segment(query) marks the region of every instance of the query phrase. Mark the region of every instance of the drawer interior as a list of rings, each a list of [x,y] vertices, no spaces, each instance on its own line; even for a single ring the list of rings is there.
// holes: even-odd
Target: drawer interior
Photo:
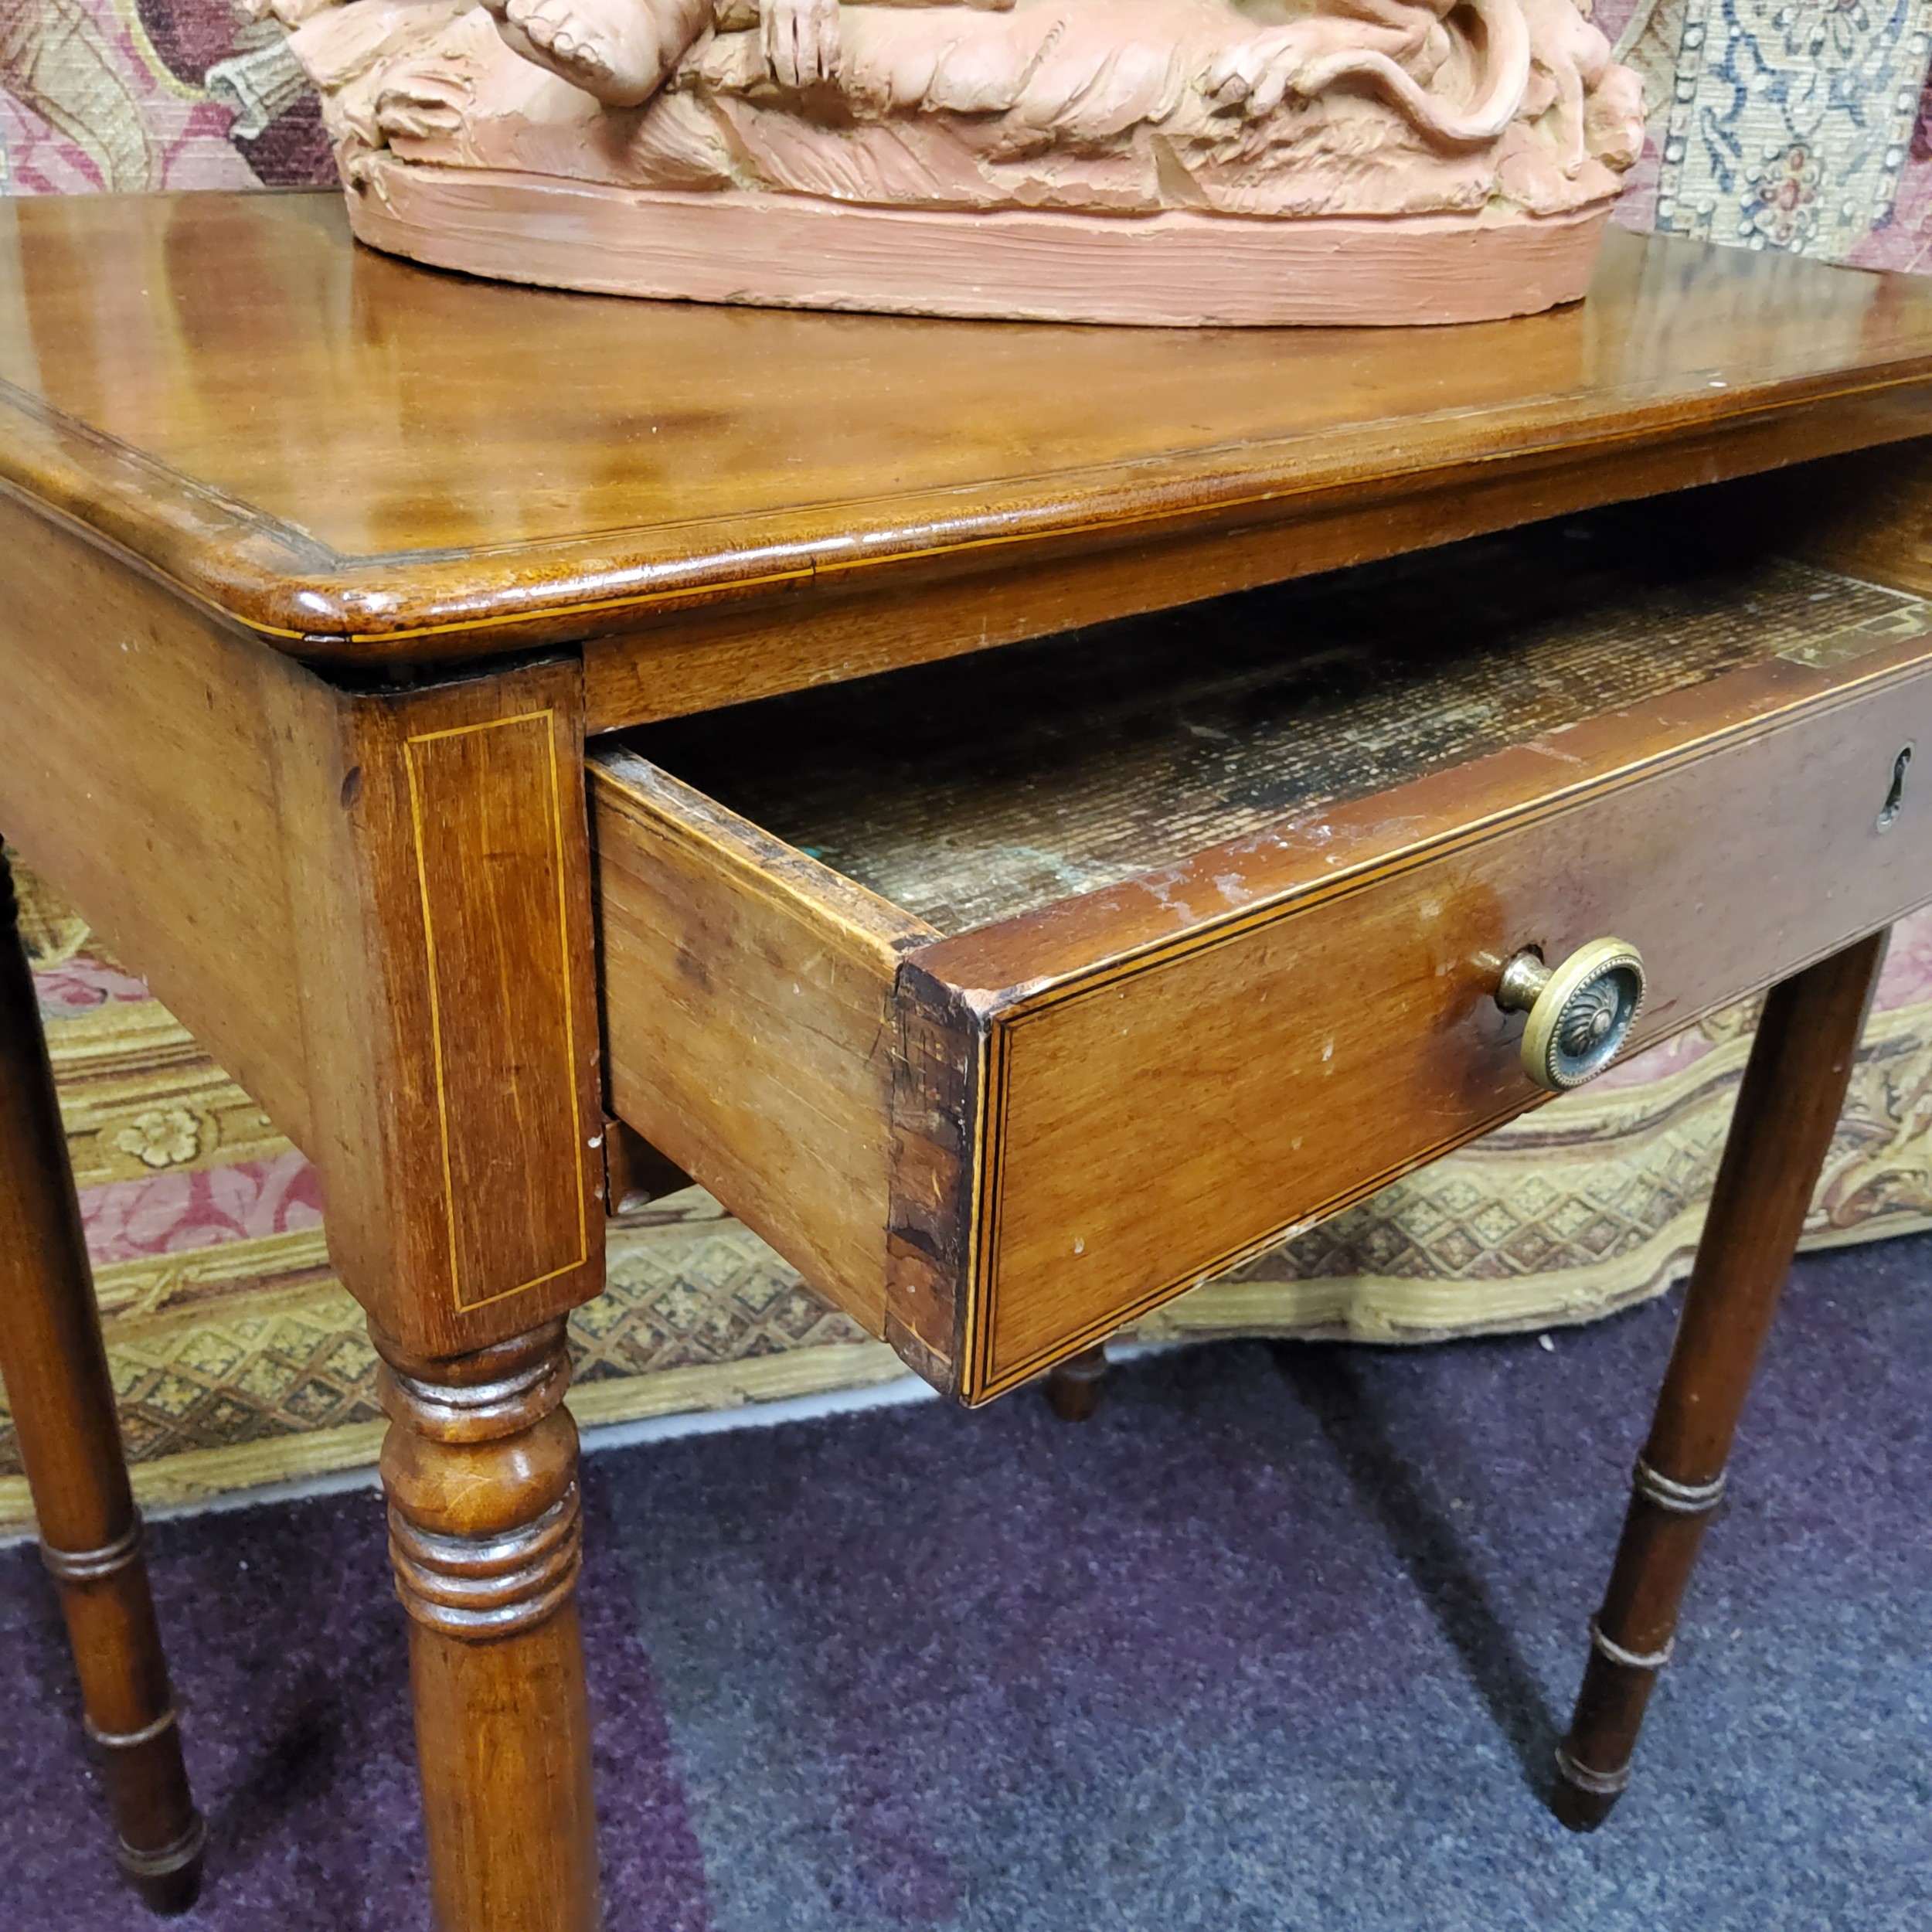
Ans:
[[[611,740],[947,935],[992,924],[1173,863],[1196,851],[1400,786],[1416,778],[1794,651],[1818,658],[1841,633],[1859,640],[1917,628],[1917,598],[1745,547],[1713,530],[1671,529],[1650,505],[1566,520],[1098,629],[642,728]]]
[[[1541,1099],[1514,1061],[1517,1032],[1491,998],[1502,957],[1529,943],[1562,951],[1612,932],[1658,960],[1645,1036],[1664,1034],[1932,894],[1932,869],[1872,830],[1902,733],[1931,734],[1932,610],[1914,597],[1780,556],[1669,506],[1597,513],[1089,631],[638,729],[591,747],[613,1108],[772,1242],[815,1284],[944,1387],[980,1400],[1167,1296]]]

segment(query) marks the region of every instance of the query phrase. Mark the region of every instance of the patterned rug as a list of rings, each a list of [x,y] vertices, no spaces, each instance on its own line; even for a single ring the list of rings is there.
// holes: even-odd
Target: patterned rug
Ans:
[[[15,862],[138,1490],[151,1507],[372,1463],[383,1431],[360,1311],[328,1271],[315,1173],[193,1039],[45,886]],[[1152,1341],[1260,1332],[1405,1342],[1584,1321],[1659,1292],[1687,1267],[1749,1040],[1750,1012],[1728,1012],[1155,1313],[1136,1332]],[[577,1362],[572,1407],[584,1426],[879,1383],[902,1372],[894,1354],[818,1301],[777,1255],[696,1189],[611,1226],[608,1293],[573,1318]],[[1807,1239],[1817,1246],[1932,1226],[1932,915],[1900,928]],[[0,1526],[26,1521],[29,1507],[11,1428],[0,1406]]]

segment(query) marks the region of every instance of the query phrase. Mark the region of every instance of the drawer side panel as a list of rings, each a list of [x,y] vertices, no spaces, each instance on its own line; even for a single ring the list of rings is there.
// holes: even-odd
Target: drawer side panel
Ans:
[[[883,1333],[893,1025],[892,992],[900,949],[931,934],[648,766],[634,760],[592,769],[610,1104],[613,1111],[711,1192],[874,1335]]]

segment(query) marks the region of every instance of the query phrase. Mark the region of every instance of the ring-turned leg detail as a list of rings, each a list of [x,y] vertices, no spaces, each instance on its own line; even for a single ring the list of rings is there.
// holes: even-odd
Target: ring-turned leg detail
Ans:
[[[436,1913],[442,1932],[591,1932],[598,1918],[588,1710],[574,1588],[582,1558],[577,1430],[562,1402],[570,1373],[564,1324],[560,1319],[498,1345],[447,1361],[416,1359],[372,1331],[384,1361],[383,1403],[392,1423],[381,1456],[397,1593],[409,1615],[418,1747]]]
[[[1732,1439],[1838,1117],[1886,940],[1881,933],[1784,981],[1768,995],[1743,1080],[1649,1438],[1636,1464],[1631,1496],[1604,1602],[1591,1627],[1592,1644],[1570,1731],[1556,1752],[1556,1811],[1572,1829],[1588,1830],[1603,1822],[1628,1781],[1631,1759],[1652,1689],[1671,1653],[1682,1597],[1706,1523],[1722,1499]]]
[[[0,854],[0,1360],[39,1528],[43,1560],[58,1588],[81,1686],[83,1726],[98,1751],[124,1873],[154,1910],[176,1913],[192,1905],[200,1888],[205,1831],[189,1793],[176,1716],[148,1584],[70,1168],[29,968],[19,937],[11,873]]]

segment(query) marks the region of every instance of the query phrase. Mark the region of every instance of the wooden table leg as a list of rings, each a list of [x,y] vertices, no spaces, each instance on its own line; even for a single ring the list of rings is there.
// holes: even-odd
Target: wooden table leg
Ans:
[[[419,1760],[436,1920],[441,1932],[594,1932],[600,1918],[587,1700],[574,1590],[581,1553],[575,1427],[561,1404],[569,1376],[564,1315],[604,1286],[604,1128],[578,667],[560,660],[376,694],[298,682],[277,778],[304,961],[302,998],[315,1159],[321,1175],[332,1258],[370,1318],[391,1424],[382,1457],[394,1573],[408,1623]]]
[[[1106,1346],[1103,1342],[1063,1360],[1049,1370],[1045,1379],[1046,1395],[1054,1413],[1062,1420],[1076,1422],[1090,1419],[1099,1406],[1108,1369]]]
[[[141,1525],[130,1489],[77,1199],[30,971],[19,937],[11,872],[0,852],[0,1360],[39,1524],[43,1557],[59,1587],[81,1687],[84,1726],[100,1752],[123,1869],[150,1906],[165,1913],[186,1910],[199,1892],[206,1830],[189,1792],[175,1710],[141,1545]]]
[[[562,1320],[500,1345],[447,1361],[416,1359],[372,1331],[385,1362],[383,1401],[392,1422],[382,1457],[397,1592],[410,1614],[418,1747],[438,1924],[485,1932],[543,1932],[594,1927],[599,1916],[588,1708],[574,1589],[582,1556],[577,1430],[562,1403],[570,1369]]]
[[[1744,1077],[1649,1437],[1637,1464],[1634,1490],[1604,1604],[1592,1625],[1592,1644],[1570,1733],[1557,1750],[1556,1814],[1573,1829],[1591,1830],[1607,1816],[1628,1783],[1631,1759],[1655,1678],[1669,1657],[1682,1598],[1709,1515],[1721,1499],[1730,1447],[1839,1114],[1887,937],[1882,932],[1792,977],[1769,994]]]

